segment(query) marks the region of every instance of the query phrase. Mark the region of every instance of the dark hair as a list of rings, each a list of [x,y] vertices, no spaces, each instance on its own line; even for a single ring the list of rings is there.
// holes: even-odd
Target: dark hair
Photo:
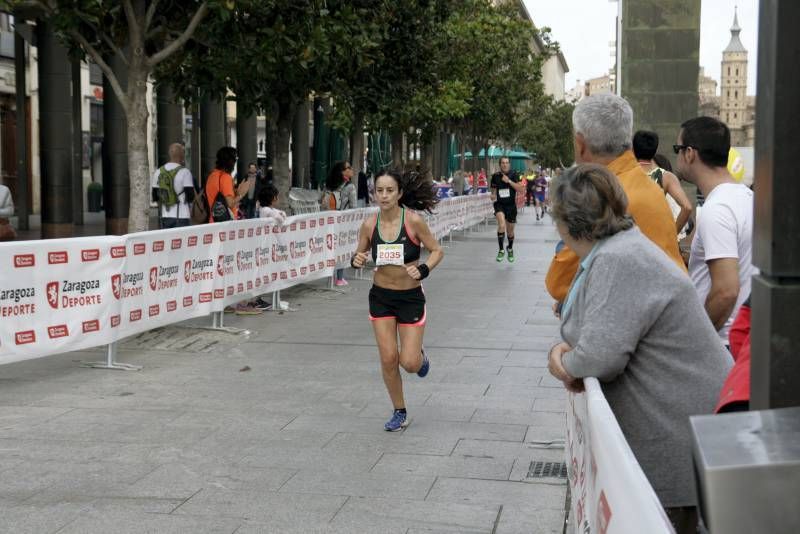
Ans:
[[[634,222],[627,214],[627,197],[618,180],[605,166],[594,164],[581,164],[567,170],[557,181],[553,198],[552,216],[555,220],[564,224],[570,236],[576,239],[599,240],[631,228]]]
[[[236,163],[238,155],[236,148],[228,146],[223,146],[217,151],[216,158],[215,168],[229,173],[232,172]]]
[[[270,183],[265,185],[260,189],[258,199],[259,202],[262,207],[267,207],[271,206],[272,202],[279,194],[277,188]]]
[[[640,160],[652,160],[655,155],[656,155],[659,143],[659,138],[656,132],[640,130],[634,134],[633,139],[632,146],[635,157]]]
[[[432,180],[424,175],[413,171],[401,175],[398,171],[386,169],[378,172],[375,180],[375,184],[382,176],[388,176],[395,180],[401,193],[401,197],[399,201],[399,205],[418,211],[428,211],[430,214],[435,206],[439,201],[436,194]]]
[[[662,154],[658,153],[652,158],[656,165],[661,168],[669,172],[673,172],[672,170],[672,166],[670,161],[667,157]]]
[[[698,153],[700,160],[705,164],[712,167],[727,167],[731,141],[729,128],[725,123],[710,117],[697,117],[684,122],[681,126],[681,137],[683,146],[692,146]]]
[[[506,155],[502,155],[498,160],[498,164],[502,164],[502,160],[505,159],[508,161],[509,165],[511,164],[510,157]]]
[[[335,191],[344,181],[343,173],[346,169],[347,163],[344,161],[337,161],[332,166],[325,183],[326,187],[329,191]]]

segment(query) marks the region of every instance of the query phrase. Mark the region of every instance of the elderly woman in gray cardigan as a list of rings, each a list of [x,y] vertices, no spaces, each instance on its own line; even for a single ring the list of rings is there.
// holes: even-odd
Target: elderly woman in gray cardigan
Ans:
[[[603,166],[587,164],[572,168],[560,178],[551,197],[553,204],[552,215],[562,239],[582,260],[562,309],[561,342],[550,350],[549,371],[572,391],[582,391],[582,377],[595,377],[600,380],[604,394],[636,458],[679,532],[683,530],[681,522],[696,522],[694,486],[692,474],[689,415],[711,413],[732,360],[722,345],[699,300],[690,280],[662,250],[641,233],[627,214],[627,198],[615,176]]]

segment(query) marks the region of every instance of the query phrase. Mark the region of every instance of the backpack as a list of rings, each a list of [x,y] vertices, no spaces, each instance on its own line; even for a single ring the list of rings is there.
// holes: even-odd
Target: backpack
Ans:
[[[649,175],[652,180],[656,182],[659,187],[664,188],[663,183],[663,177],[664,169],[658,167],[650,172]]]
[[[171,170],[167,170],[165,166],[163,166],[159,169],[158,186],[158,197],[160,205],[168,208],[178,204],[178,193],[175,192],[174,182],[176,176],[183,168],[182,166],[178,166]]]
[[[337,211],[341,203],[341,189],[337,189],[339,190],[331,191],[327,190],[324,192],[320,202],[322,211],[330,210]]]
[[[232,214],[228,206],[225,198],[221,191],[221,179],[222,173],[217,171],[216,175],[218,179],[218,192],[213,203],[210,207],[211,214],[215,223],[233,220]]]
[[[209,222],[209,208],[208,206],[204,186],[199,193],[196,193],[191,206],[190,207],[190,217],[192,224],[196,225],[201,224],[205,224]]]

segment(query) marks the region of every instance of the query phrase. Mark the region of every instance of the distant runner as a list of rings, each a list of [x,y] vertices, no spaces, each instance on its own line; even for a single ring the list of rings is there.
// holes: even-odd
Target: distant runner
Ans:
[[[507,253],[508,262],[514,262],[513,242],[514,238],[514,229],[517,216],[516,198],[517,192],[525,192],[525,186],[516,172],[510,169],[510,159],[504,155],[500,160],[500,171],[492,175],[490,186],[491,190],[491,197],[494,204],[494,209],[497,222],[497,234],[499,251],[496,257],[496,262],[501,262]],[[507,231],[508,247],[503,249]]]

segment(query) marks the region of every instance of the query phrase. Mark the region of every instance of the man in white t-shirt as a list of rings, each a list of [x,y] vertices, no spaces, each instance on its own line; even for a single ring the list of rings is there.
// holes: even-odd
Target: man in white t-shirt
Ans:
[[[161,228],[172,228],[191,225],[190,207],[195,195],[195,189],[191,172],[184,167],[185,151],[183,145],[174,142],[169,148],[170,161],[155,171],[151,179],[152,195],[153,201],[158,202],[161,210],[160,214]],[[163,198],[167,196],[160,192],[159,179],[161,175],[171,178],[177,202],[171,205]]]
[[[730,130],[721,121],[708,117],[697,117],[684,123],[673,151],[677,154],[677,170],[680,177],[696,185],[706,198],[692,244],[689,262],[689,273],[709,317],[727,346],[730,326],[740,306],[750,295],[752,276],[758,272],[752,265],[753,194],[749,188],[736,182],[728,171],[727,164],[730,145]]]

